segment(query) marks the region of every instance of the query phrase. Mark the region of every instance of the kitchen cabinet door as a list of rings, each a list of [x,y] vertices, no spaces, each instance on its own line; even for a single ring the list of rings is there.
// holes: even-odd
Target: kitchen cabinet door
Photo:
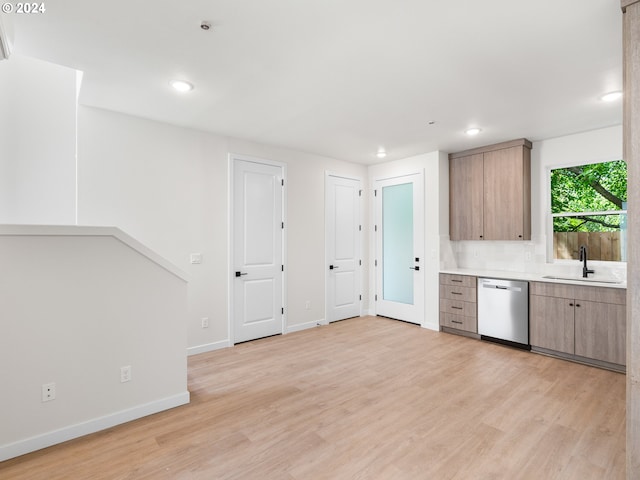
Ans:
[[[538,347],[565,353],[574,354],[574,301],[569,299],[534,295],[530,295],[530,341],[532,346]]]
[[[622,365],[626,365],[626,306],[614,304],[576,300],[575,313],[575,354],[580,356]]]
[[[483,240],[483,153],[461,157],[450,159],[450,240]]]
[[[483,193],[484,215],[484,240],[530,240],[530,150],[521,146],[507,148],[484,153],[484,176]]]

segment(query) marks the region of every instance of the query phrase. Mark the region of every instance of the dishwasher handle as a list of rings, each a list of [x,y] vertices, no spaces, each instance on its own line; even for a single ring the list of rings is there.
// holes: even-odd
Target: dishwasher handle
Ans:
[[[521,287],[513,286],[506,286],[493,284],[489,283],[486,283],[481,287],[494,290],[496,289],[508,291],[519,292],[523,291]]]

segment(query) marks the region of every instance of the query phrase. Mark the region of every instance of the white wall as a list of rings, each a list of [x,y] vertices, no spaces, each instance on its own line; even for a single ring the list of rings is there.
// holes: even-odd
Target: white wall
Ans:
[[[535,142],[531,152],[532,240],[523,242],[506,242],[460,241],[450,242],[453,255],[447,258],[446,267],[472,268],[539,273],[557,273],[575,269],[577,274],[581,265],[553,264],[547,262],[547,220],[550,192],[548,182],[550,169],[570,165],[622,159],[622,126],[614,126],[607,128]],[[609,262],[601,262],[598,273],[605,275],[609,272],[624,276],[626,271],[624,264],[613,265]]]
[[[0,399],[0,461],[18,455],[188,402],[185,327],[187,284],[175,269],[142,248],[138,251],[137,244],[118,232],[72,227],[0,227],[0,303],[2,309],[0,361],[2,393]],[[45,403],[41,402],[41,385],[56,383],[56,399]],[[120,367],[132,366],[132,381],[120,383]]]
[[[192,353],[227,345],[229,337],[227,301],[231,279],[228,267],[229,205],[228,197],[229,153],[241,154],[285,163],[287,167],[287,234],[286,269],[288,283],[287,331],[314,325],[325,319],[324,302],[324,170],[366,178],[366,167],[314,155],[214,135],[88,107],[79,107],[79,223],[87,225],[116,225],[190,274],[188,325],[188,343]],[[203,263],[195,266],[189,263],[189,253],[202,253]],[[201,329],[202,317],[209,317],[209,329]],[[311,302],[311,309],[305,310],[305,301]]]
[[[187,321],[188,343],[191,347],[226,340],[228,336],[226,323],[228,282],[226,254],[227,250],[227,192],[226,143],[223,139],[200,132],[88,107],[79,107],[78,218],[81,225],[114,225],[123,230],[189,274],[189,304]],[[194,265],[189,263],[191,253],[203,253],[203,263]],[[210,317],[210,328],[201,329],[202,317]]]
[[[75,126],[76,70],[12,54],[9,60],[0,62],[0,165],[0,223],[45,224],[75,224]]]
[[[448,236],[448,157],[446,153],[436,151],[397,161],[380,164],[369,167],[369,182],[371,191],[376,179],[381,179],[413,173],[424,172],[424,192],[425,228],[424,243],[425,260],[424,264],[425,286],[425,317],[421,326],[435,330],[439,329],[439,277],[442,236]],[[375,312],[375,302],[373,301],[376,289],[375,269],[370,267],[369,282],[370,287],[369,304],[369,309],[371,313]],[[375,258],[375,252],[373,248],[375,241],[374,233],[371,231],[369,239],[370,249],[370,266],[374,264]],[[375,210],[371,207],[370,216],[370,224],[374,223]],[[372,204],[374,199],[370,196]]]

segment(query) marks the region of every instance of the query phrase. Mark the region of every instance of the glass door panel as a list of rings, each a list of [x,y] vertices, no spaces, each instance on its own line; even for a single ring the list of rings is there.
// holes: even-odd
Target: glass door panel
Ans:
[[[396,302],[413,305],[414,299],[414,272],[412,268],[414,264],[413,251],[414,236],[413,223],[413,183],[407,183],[383,187],[382,192],[382,230],[383,234],[382,243],[382,256],[383,282],[382,289],[383,299]]]

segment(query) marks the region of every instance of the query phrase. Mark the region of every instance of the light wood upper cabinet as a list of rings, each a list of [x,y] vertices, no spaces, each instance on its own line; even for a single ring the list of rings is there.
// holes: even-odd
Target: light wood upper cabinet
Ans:
[[[512,141],[471,150],[450,155],[450,240],[531,240],[531,191],[530,156],[531,142],[525,139]]]
[[[484,189],[483,180],[484,176],[483,169],[483,153],[450,159],[450,212],[450,236],[452,240],[465,239],[474,239],[481,240],[483,236],[483,193]]]
[[[530,225],[530,149],[522,145],[509,148],[492,151],[484,153],[484,187],[483,191],[484,209],[484,240],[522,240],[531,238]]]

